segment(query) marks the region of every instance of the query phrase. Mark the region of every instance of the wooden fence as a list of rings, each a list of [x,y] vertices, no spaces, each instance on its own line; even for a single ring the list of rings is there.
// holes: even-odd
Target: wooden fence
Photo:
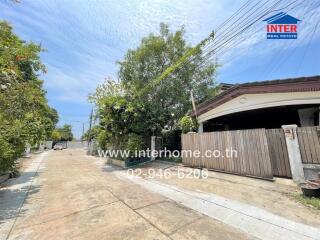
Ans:
[[[292,177],[291,172],[290,165],[285,137],[283,130],[284,129],[266,129],[266,134],[268,142],[268,147],[272,166],[273,174],[274,176],[285,177]]]
[[[302,160],[303,163],[310,164],[320,164],[320,127],[300,127],[302,128],[297,128],[297,132],[300,149]]]
[[[225,131],[219,132],[197,133],[182,134],[182,149],[185,152],[190,151],[194,153],[197,149],[200,153],[200,157],[197,157],[183,154],[183,164],[194,167],[206,167],[204,168],[239,174],[247,176],[253,176],[271,179],[273,178],[273,171],[272,169],[265,129],[254,129],[250,130]],[[209,156],[213,151],[221,153],[221,156]],[[231,149],[236,151],[237,153],[231,154]],[[230,152],[228,157],[226,150]]]

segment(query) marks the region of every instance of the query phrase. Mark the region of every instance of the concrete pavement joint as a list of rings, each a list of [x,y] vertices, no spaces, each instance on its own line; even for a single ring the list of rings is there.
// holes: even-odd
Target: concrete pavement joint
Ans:
[[[31,163],[39,164],[38,165],[34,174],[31,178],[30,184],[29,185],[28,190],[27,190],[23,200],[20,205],[18,211],[16,215],[13,223],[7,235],[6,240],[8,240],[19,216],[21,212],[21,210],[26,200],[33,185],[33,182],[35,178],[36,177],[41,165],[44,158],[44,157],[49,154],[47,152],[43,153],[40,153],[42,154],[38,156],[36,161]],[[40,160],[37,159],[40,158]]]
[[[118,173],[124,177],[152,191],[155,191],[169,198],[208,216],[240,229],[254,236],[264,239],[269,239],[274,236],[285,239],[284,233],[288,234],[293,239],[301,239],[301,237],[305,237],[308,239],[320,239],[320,234],[318,229],[291,221],[270,213],[266,211],[252,206],[240,203],[211,194],[210,196],[200,193],[184,190],[154,181],[144,179],[134,176],[130,176],[123,173]],[[210,206],[204,206],[207,204],[205,203],[214,204]],[[271,228],[269,232],[264,229]],[[220,208],[226,209],[227,210],[218,209]],[[255,226],[254,230],[251,226]],[[247,212],[252,214],[247,214]]]
[[[78,210],[68,214],[58,217],[37,223],[18,228],[16,229],[26,229],[26,228],[35,226],[51,222],[65,218],[78,214],[84,212],[88,211],[102,207],[106,206],[119,202],[119,200],[111,202],[110,203],[102,204],[91,207],[84,209]]]
[[[138,210],[151,206],[156,205],[167,202],[171,202],[167,200],[162,200],[164,201],[160,201],[153,203],[143,206],[137,208],[133,208],[131,209]]]
[[[172,240],[172,238],[167,234],[160,229],[151,222],[146,218],[134,209],[132,208],[127,204],[123,201],[115,194],[113,192],[109,187],[107,187],[108,191],[116,198],[126,206],[133,211],[139,216],[142,218],[152,226],[155,228],[164,235],[168,238]]]
[[[221,204],[219,204],[215,202],[205,199],[198,197],[183,191],[179,190],[175,189],[177,188],[173,188],[169,186],[167,186],[174,190],[184,194],[186,194],[192,197],[195,197],[204,201],[206,201],[216,205],[236,212],[247,216],[248,217],[256,218],[256,219],[264,222],[268,224],[270,224],[277,227],[294,232],[298,234],[302,234],[298,232],[291,229],[286,228],[282,226],[275,224],[258,217],[254,217],[248,214],[244,213],[240,211],[234,210],[236,209],[229,208]],[[311,237],[310,236],[303,234],[304,236],[309,237]],[[166,186],[164,185],[159,183],[159,185],[161,185]]]
[[[224,178],[220,178],[215,176],[210,176],[209,174],[208,179],[212,179],[224,182],[228,182],[228,183],[241,185],[255,188],[256,186],[254,185],[242,182],[239,182]],[[264,190],[272,192],[283,193],[283,191],[274,189],[271,189],[267,187],[260,186],[259,188]],[[207,170],[210,170],[211,172],[218,173],[222,173],[235,176],[239,176],[244,177],[240,175],[227,172],[223,172],[210,169]],[[191,169],[187,167],[182,167],[190,170],[182,170],[184,173],[188,173],[188,171],[194,171],[194,169]],[[255,179],[264,180],[267,182],[272,182],[272,181],[264,179],[254,177],[251,179]],[[179,170],[172,167],[170,167],[174,169],[172,170],[177,172]],[[177,166],[178,168],[182,166]]]
[[[205,216],[201,216],[195,219],[196,220],[190,221],[190,222],[183,225],[184,226],[179,227],[176,229],[170,232],[169,235],[172,235],[179,231],[179,230],[188,226],[196,222],[204,217]]]

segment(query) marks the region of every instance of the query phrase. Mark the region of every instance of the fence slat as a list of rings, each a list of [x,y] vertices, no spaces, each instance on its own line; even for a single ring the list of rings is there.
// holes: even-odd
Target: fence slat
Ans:
[[[297,132],[300,149],[302,160],[303,163],[310,164],[320,164],[320,133],[319,135],[320,130],[319,127],[299,127],[301,128],[297,128]]]
[[[272,165],[272,171],[274,176],[283,177],[291,177],[291,172],[286,143],[284,134],[283,129],[267,129],[266,131],[268,150],[269,151]]]
[[[265,129],[255,129],[249,130],[226,131],[206,133],[202,133],[182,134],[182,150],[200,150],[203,158],[187,157],[183,157],[183,164],[195,167],[203,166],[210,169],[228,172],[265,178],[272,178],[273,174]],[[206,158],[204,153],[208,150],[219,150],[222,156],[215,158],[214,157]],[[233,149],[237,151],[237,156],[235,155],[227,157],[225,149]],[[193,143],[190,143],[190,139],[193,139]]]

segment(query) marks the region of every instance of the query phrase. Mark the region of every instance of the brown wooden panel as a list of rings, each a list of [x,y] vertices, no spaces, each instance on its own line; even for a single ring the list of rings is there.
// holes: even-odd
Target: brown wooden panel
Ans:
[[[285,136],[283,130],[284,129],[267,129],[266,132],[268,146],[268,150],[270,155],[272,166],[272,171],[274,175],[274,176],[285,177],[292,177],[291,173],[290,164],[288,156],[287,145],[286,147]]]
[[[301,128],[297,128],[297,132],[299,144],[302,160],[303,163],[310,164],[320,164],[320,127],[299,127]]]
[[[206,133],[202,133],[182,134],[182,150],[200,150],[203,157],[201,158],[193,158],[183,157],[183,164],[195,167],[205,167],[210,169],[228,172],[265,178],[272,178],[273,176],[265,129],[255,129],[249,130],[226,131]],[[206,158],[205,154],[207,150],[213,151],[218,149],[221,153],[221,157],[214,157]],[[230,156],[226,156],[226,149],[232,149],[237,151],[237,155]],[[189,140],[193,138],[193,142]]]

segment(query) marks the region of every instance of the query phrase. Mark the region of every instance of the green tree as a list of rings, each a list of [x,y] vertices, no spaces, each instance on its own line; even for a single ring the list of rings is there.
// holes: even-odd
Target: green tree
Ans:
[[[187,133],[191,131],[196,130],[196,126],[197,126],[195,119],[191,118],[193,117],[187,116],[182,117],[179,121],[179,126],[182,132],[183,133]]]
[[[91,141],[93,140],[97,140],[99,135],[102,130],[100,126],[96,125],[98,126],[93,126],[91,130],[87,130],[81,138],[83,141],[87,141],[87,140]],[[89,131],[90,133],[90,139],[89,136]]]
[[[201,64],[204,60],[200,51],[195,51],[191,61],[187,61],[176,71],[162,81],[150,91],[142,96],[139,96],[139,101],[142,102],[148,114],[148,120],[150,120],[149,127],[156,127],[158,131],[164,128],[174,128],[178,121],[191,107],[190,92],[193,91],[196,101],[201,102],[215,94],[215,85],[214,76],[216,64]],[[151,34],[147,37],[143,39],[139,47],[134,50],[129,50],[125,56],[124,60],[119,62],[120,66],[119,77],[128,93],[133,96],[150,83],[178,61],[192,48],[188,46],[184,38],[185,31],[183,27],[174,33],[170,32],[168,25],[160,24],[160,35]]]
[[[128,146],[129,135],[137,134],[143,137],[159,133],[164,130],[173,130],[178,128],[178,120],[184,116],[191,108],[190,92],[193,91],[196,101],[201,102],[212,96],[216,92],[214,77],[216,68],[216,64],[201,64],[204,60],[202,56],[200,48],[195,51],[191,51],[193,48],[187,44],[184,38],[185,31],[183,27],[174,33],[169,31],[169,27],[164,24],[160,24],[160,35],[151,34],[142,40],[140,45],[135,50],[129,50],[125,56],[124,60],[117,62],[120,66],[119,75],[119,82],[108,80],[102,85],[98,86],[97,91],[88,98],[96,105],[96,111],[102,128],[104,133],[100,133],[100,139],[118,146]],[[147,92],[141,90],[150,85],[169,68],[190,52],[192,52],[191,60],[186,62],[176,71],[169,75]]]
[[[101,130],[97,138],[101,148],[105,149],[106,147],[125,148],[128,138],[128,134],[133,133],[141,135],[146,135],[147,130],[146,127],[146,118],[144,117],[146,113],[143,103],[138,101],[127,93],[122,83],[117,83],[111,80],[107,80],[104,84],[98,86],[96,93],[92,95],[88,98],[96,105],[97,118],[98,116],[100,123],[99,127]]]
[[[72,129],[71,125],[66,124],[61,127],[62,128],[57,128],[57,131],[60,133],[61,139],[59,140],[64,141],[72,141],[73,137]]]
[[[72,126],[67,124],[66,124],[61,127],[58,127],[53,130],[51,134],[50,139],[54,141],[72,141],[73,139]]]
[[[22,40],[12,32],[12,27],[6,22],[0,21],[0,134],[1,138],[0,171],[13,170],[15,160],[22,154],[27,143],[36,145],[48,138],[54,128],[58,118],[56,111],[49,107],[43,88],[43,82],[38,78],[39,74],[46,72],[45,66],[41,63],[39,55],[42,50],[41,46],[33,43],[28,43]]]
[[[51,139],[54,141],[60,141],[61,139],[61,135],[59,131],[55,129],[55,130],[52,131],[51,135]]]

